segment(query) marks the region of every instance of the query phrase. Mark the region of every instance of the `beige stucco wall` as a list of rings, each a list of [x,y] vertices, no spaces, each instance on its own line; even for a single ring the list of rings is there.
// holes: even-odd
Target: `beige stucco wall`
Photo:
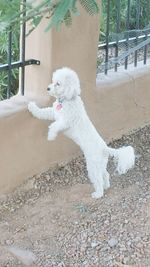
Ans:
[[[33,58],[37,59],[41,61],[41,66],[29,66],[26,69],[26,95],[47,95],[46,89],[48,84],[51,80],[52,75],[53,71],[59,68],[64,66],[68,66],[74,69],[78,74],[81,80],[81,84],[85,87],[91,85],[90,89],[92,92],[92,86],[95,85],[96,70],[97,54],[97,46],[99,35],[99,16],[89,16],[81,7],[80,10],[81,16],[77,16],[73,17],[73,23],[71,27],[62,26],[59,32],[54,29],[52,31],[45,33],[44,30],[47,26],[48,20],[44,19],[38,28],[30,35],[28,37],[26,41],[26,58]]]
[[[98,111],[100,115],[100,119],[98,119],[98,115],[95,119],[97,124],[101,129],[101,133],[105,136],[110,140],[113,138],[117,138],[128,132],[143,126],[150,123],[150,65],[150,61],[145,67],[143,62],[139,63],[137,68],[135,68],[131,65],[126,72],[123,67],[119,68],[117,73],[110,71],[108,76],[100,75],[97,79],[96,95],[99,105],[97,105]]]
[[[46,88],[51,79],[52,73],[57,67],[68,66],[76,70],[81,80],[82,94],[89,115],[99,131],[107,141],[120,136],[124,133],[143,125],[150,123],[150,91],[149,87],[150,81],[150,65],[140,69],[126,72],[122,71],[105,77],[100,76],[96,84],[96,59],[98,36],[98,30],[99,20],[98,16],[93,18],[81,11],[83,15],[74,19],[72,28],[70,29],[63,27],[61,32],[52,31],[46,34],[42,31],[47,21],[43,21],[39,28],[27,38],[26,58],[34,58],[41,61],[41,66],[28,66],[26,69],[26,82],[25,97],[18,96],[6,101],[0,102],[0,143],[0,193],[8,192],[17,186],[24,180],[33,175],[49,168],[50,166],[59,162],[68,160],[80,153],[79,148],[71,141],[60,135],[55,142],[47,142],[47,132],[48,122],[44,121],[40,121],[32,117],[27,110],[27,103],[32,99],[36,101],[41,107],[52,101],[47,96]]]

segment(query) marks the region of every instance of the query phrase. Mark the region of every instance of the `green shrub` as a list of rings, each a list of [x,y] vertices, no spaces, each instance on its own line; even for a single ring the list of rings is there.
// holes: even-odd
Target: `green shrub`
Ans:
[[[5,64],[8,62],[8,36],[10,28],[8,27],[4,28],[2,27],[6,25],[6,19],[8,15],[10,17],[14,15],[13,14],[14,10],[20,10],[20,5],[18,0],[16,2],[14,6],[14,1],[6,0],[0,0],[0,16],[1,14],[0,23],[0,65]],[[19,22],[17,22],[12,25],[12,62],[14,61],[18,61],[19,59],[19,43],[20,29]],[[6,71],[0,71],[0,100],[6,99],[7,97],[8,72]],[[19,72],[18,69],[13,69],[12,72],[11,90],[10,94],[11,96],[17,93],[18,87]]]
[[[128,30],[127,29],[127,20],[128,4],[128,0],[120,0],[120,20],[119,39],[120,39],[124,38],[127,31],[128,31],[130,35],[130,33],[134,35],[135,35],[135,31],[134,31],[137,27],[137,9],[139,9],[139,30],[150,27],[150,1],[148,0],[138,0],[140,1],[135,0],[131,0],[130,3],[129,23],[129,27]],[[117,29],[117,23],[118,23],[116,19],[117,17],[118,5],[118,1],[114,0],[111,0],[110,3],[110,26],[109,24],[110,29],[110,33],[109,40],[112,41],[113,37],[117,37],[112,33],[116,33]],[[102,7],[100,24],[101,38],[101,42],[105,41],[106,36],[105,35],[106,31],[107,19],[107,2],[106,0],[102,0]]]
[[[5,64],[7,63],[8,45],[8,32],[6,31],[0,34],[0,64]],[[6,71],[1,71],[0,74],[0,100],[3,100],[7,98],[7,92],[8,76],[8,72]],[[17,61],[19,58],[19,30],[13,32],[12,51],[12,62],[15,61]],[[17,69],[13,69],[11,75],[12,75],[11,86],[11,90],[10,94],[11,96],[17,93],[18,87],[19,74],[19,70]]]

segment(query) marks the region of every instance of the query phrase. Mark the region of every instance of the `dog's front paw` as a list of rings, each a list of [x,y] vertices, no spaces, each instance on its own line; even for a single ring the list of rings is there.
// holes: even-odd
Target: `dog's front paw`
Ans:
[[[29,102],[28,106],[28,110],[32,113],[34,112],[37,107],[38,106],[34,103],[36,102]]]
[[[48,136],[47,139],[48,141],[52,141],[55,140],[55,139],[57,135],[53,132],[51,131],[52,132],[48,132]]]

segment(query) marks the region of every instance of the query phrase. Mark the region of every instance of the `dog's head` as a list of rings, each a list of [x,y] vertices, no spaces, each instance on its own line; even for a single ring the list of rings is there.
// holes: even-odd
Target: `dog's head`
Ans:
[[[79,79],[76,73],[72,70],[69,68],[65,67],[55,71],[53,74],[52,80],[52,84],[49,85],[47,89],[49,94],[49,95],[53,96],[57,98],[61,98],[65,99],[70,100],[78,95],[80,95],[80,84]]]

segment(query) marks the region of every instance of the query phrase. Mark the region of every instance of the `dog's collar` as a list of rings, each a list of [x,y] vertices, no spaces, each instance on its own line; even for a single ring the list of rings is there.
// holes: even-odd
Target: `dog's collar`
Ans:
[[[58,98],[55,100],[59,103],[57,104],[62,104],[65,100],[65,98],[64,97],[60,98],[62,97]],[[75,100],[76,99],[76,95],[74,98],[73,96],[70,100],[70,101]],[[69,101],[69,100],[68,100],[68,101]]]
[[[60,105],[61,104],[64,102],[65,98],[58,98],[57,101]]]
[[[62,103],[64,102],[64,98],[58,98],[57,101],[56,110],[58,111],[62,109]]]

